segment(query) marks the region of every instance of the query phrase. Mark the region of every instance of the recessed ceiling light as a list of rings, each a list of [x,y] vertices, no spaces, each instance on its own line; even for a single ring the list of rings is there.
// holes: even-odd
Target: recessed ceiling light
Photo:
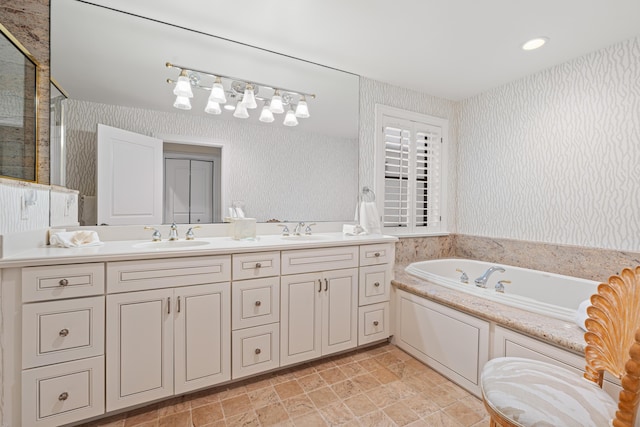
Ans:
[[[522,49],[528,51],[537,49],[541,47],[548,42],[549,38],[547,37],[536,37],[526,42],[522,45]]]

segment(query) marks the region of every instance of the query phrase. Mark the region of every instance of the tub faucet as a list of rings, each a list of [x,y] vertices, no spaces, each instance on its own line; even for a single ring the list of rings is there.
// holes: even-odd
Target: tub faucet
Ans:
[[[492,266],[485,271],[484,274],[477,278],[474,281],[477,287],[487,288],[487,282],[490,276],[493,272],[498,271],[504,273],[505,269],[501,267],[496,266]]]

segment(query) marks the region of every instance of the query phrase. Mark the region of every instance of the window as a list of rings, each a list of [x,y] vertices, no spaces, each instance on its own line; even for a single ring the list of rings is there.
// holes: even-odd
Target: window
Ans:
[[[377,167],[376,181],[379,197],[378,207],[381,211],[383,231],[390,234],[426,234],[446,231],[446,219],[443,212],[446,208],[445,189],[446,179],[444,158],[446,157],[445,143],[447,132],[447,120],[383,106],[377,106],[376,169]]]

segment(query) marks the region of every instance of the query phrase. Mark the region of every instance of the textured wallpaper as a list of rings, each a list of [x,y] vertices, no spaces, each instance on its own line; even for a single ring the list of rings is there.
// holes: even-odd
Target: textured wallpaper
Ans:
[[[42,229],[46,229],[49,225],[49,212],[50,208],[49,201],[49,187],[31,183],[0,178],[0,235],[10,234],[20,232]],[[23,202],[25,198],[33,203],[24,207]]]
[[[455,168],[457,153],[457,124],[455,116],[456,108],[455,102],[435,97],[419,92],[361,77],[360,82],[360,129],[359,133],[360,145],[360,180],[361,186],[373,186],[375,178],[374,165],[375,141],[375,105],[379,104],[447,119],[449,120],[449,148],[448,153],[449,171],[447,188],[448,198],[447,212],[449,216],[448,223],[450,231],[455,231],[456,193],[456,172]]]
[[[635,38],[560,65],[464,101],[460,104],[459,129],[457,232],[463,234],[636,251],[640,249],[640,38]]]
[[[272,218],[283,220],[306,220],[343,221],[353,218],[357,199],[358,161],[358,141],[335,138],[277,126],[244,124],[238,120],[222,120],[216,117],[201,117],[179,112],[166,113],[80,101],[69,100],[67,106],[67,122],[66,135],[68,147],[67,166],[67,187],[79,190],[81,195],[95,195],[95,159],[96,131],[98,123],[152,136],[159,135],[178,135],[224,143],[223,155],[227,156],[230,173],[223,189],[228,204],[233,200],[244,200],[246,215],[262,221]]]

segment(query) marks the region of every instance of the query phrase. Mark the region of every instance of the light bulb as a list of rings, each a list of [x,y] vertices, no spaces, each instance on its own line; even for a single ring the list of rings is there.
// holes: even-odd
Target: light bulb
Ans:
[[[188,97],[178,95],[173,105],[176,108],[184,110],[189,110],[191,109],[191,105]]]
[[[294,111],[291,109],[289,109],[286,114],[283,124],[286,126],[297,126],[298,124]]]
[[[522,49],[526,51],[534,50],[539,48],[541,47],[548,42],[549,39],[546,37],[537,37],[526,42],[522,45]]]
[[[270,123],[274,121],[274,117],[267,103],[266,102],[262,109],[259,119],[261,122]]]
[[[178,96],[186,97],[191,98],[193,97],[193,93],[191,88],[191,84],[186,70],[182,70],[177,80],[173,93]]]
[[[237,118],[242,118],[244,119],[249,117],[249,115],[247,109],[242,103],[242,101],[238,101],[233,116]]]
[[[306,118],[310,117],[310,116],[307,103],[304,96],[303,96],[296,107],[295,114],[296,117],[301,118]]]
[[[242,100],[243,105],[247,108],[249,109],[253,109],[257,108],[257,104],[253,87],[251,84],[247,84],[245,88],[244,94]]]
[[[271,100],[270,106],[270,110],[271,112],[276,114],[280,114],[284,112],[283,102],[278,90],[275,90],[274,94]]]
[[[205,112],[209,114],[219,115],[222,111],[221,112],[220,104],[214,101],[209,100],[205,109]]]
[[[223,104],[227,102],[223,85],[221,83],[221,77],[217,77],[211,89],[211,93],[209,97],[209,101],[213,101],[218,103]]]

